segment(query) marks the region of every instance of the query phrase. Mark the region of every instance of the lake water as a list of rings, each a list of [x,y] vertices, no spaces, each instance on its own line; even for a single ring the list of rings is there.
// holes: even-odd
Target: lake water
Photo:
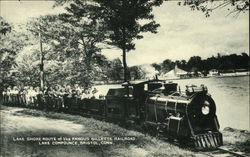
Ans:
[[[202,78],[192,79],[172,80],[181,86],[181,90],[185,90],[185,86],[189,84],[199,85],[203,84],[208,87],[208,91],[212,96],[217,106],[217,114],[220,125],[222,129],[226,127],[231,127],[241,129],[250,130],[250,118],[249,95],[249,76],[243,76],[239,77],[235,77],[213,78]],[[113,88],[122,87],[119,85],[101,85],[96,87],[100,93],[106,94],[109,88]]]
[[[249,126],[250,120],[249,122],[250,117],[249,112],[250,112],[249,105],[249,76],[245,76],[243,77],[235,77],[213,78],[198,79],[180,80],[175,81],[180,84],[182,86],[184,86],[189,83],[198,85],[203,84],[207,86],[208,88],[208,92],[210,93],[216,104],[217,109],[217,113],[218,119],[222,129],[229,126],[230,127],[249,130]]]

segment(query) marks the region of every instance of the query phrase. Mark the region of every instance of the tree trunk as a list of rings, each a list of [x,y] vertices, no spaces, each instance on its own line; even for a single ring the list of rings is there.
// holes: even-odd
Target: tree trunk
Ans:
[[[123,49],[123,57],[122,55],[123,59],[123,63],[124,75],[124,82],[125,82],[129,81],[127,79],[127,69],[126,56],[126,51],[127,50]]]
[[[43,94],[44,92],[44,64],[43,60],[44,62],[44,57],[42,45],[41,33],[39,32],[40,47],[40,54],[41,52],[40,57],[40,87]]]
[[[126,35],[125,36],[126,31],[125,33],[125,27],[123,27],[122,30],[123,43],[122,48],[123,54],[122,58],[123,56],[123,62],[124,76],[124,82],[125,82],[129,81],[127,79],[127,70],[126,55],[126,45],[125,47],[126,43],[126,39],[125,41]]]

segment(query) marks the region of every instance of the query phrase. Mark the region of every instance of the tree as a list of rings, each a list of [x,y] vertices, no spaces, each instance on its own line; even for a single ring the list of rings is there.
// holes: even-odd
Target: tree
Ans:
[[[15,78],[20,82],[25,85],[39,86],[40,84],[40,57],[39,44],[34,44],[36,45],[30,45],[26,46],[23,50],[16,55],[15,60],[15,65],[13,69],[15,73]],[[46,75],[47,86],[50,86],[56,84],[62,84],[65,80],[65,76],[67,76],[67,74],[69,67],[70,67],[68,62],[64,62],[56,60],[55,59],[50,57],[50,53],[47,52],[45,55],[46,60],[43,62],[45,63],[44,70]],[[44,49],[48,46],[44,44]],[[69,69],[72,70],[74,69]]]
[[[15,85],[16,83],[13,75],[15,75],[12,70],[15,65],[15,58],[18,53],[27,45],[32,44],[32,41],[28,39],[30,38],[28,34],[26,33],[21,33],[11,29],[11,27],[1,16],[0,21],[0,32],[1,30],[0,37],[0,46],[1,44],[0,51],[0,92],[6,87],[11,85]]]
[[[161,65],[156,63],[152,63],[154,64],[151,64],[155,69],[156,70],[160,72],[161,70]]]
[[[195,72],[199,71],[197,70],[202,71],[203,67],[201,57],[199,56],[193,56],[192,58],[191,56],[187,64],[189,68],[194,70],[194,72]]]
[[[162,66],[162,72],[165,73],[173,69],[175,65],[175,63],[168,59],[167,59],[163,61]]]
[[[95,69],[94,65],[95,61],[94,58],[99,55],[101,48],[98,44],[102,42],[105,38],[104,34],[105,32],[102,27],[101,23],[94,11],[95,7],[91,4],[87,4],[81,1],[74,0],[76,1],[70,1],[70,5],[65,9],[69,12],[63,14],[57,15],[47,15],[36,19],[28,24],[30,30],[36,35],[40,32],[43,38],[43,42],[49,44],[50,46],[51,57],[58,61],[65,62],[72,62],[74,67],[68,76],[74,83],[80,84],[84,86],[89,86],[94,77]]]
[[[176,61],[176,65],[180,68],[184,70],[188,70],[187,64],[186,60],[182,60],[180,61]]]
[[[250,68],[250,59],[249,55],[243,52],[240,57],[238,62],[240,62],[236,65],[241,65],[240,69],[241,68],[245,68],[249,70]]]
[[[121,75],[123,74],[122,70],[123,66],[122,68],[122,63],[120,59],[118,58],[115,59],[111,61],[110,60],[109,67],[107,70],[107,74],[108,78],[110,78],[112,80],[121,80]]]
[[[215,6],[212,6],[207,3],[211,2],[210,4],[215,2],[215,0],[185,0],[182,2],[178,2],[178,5],[188,6],[192,9],[190,10],[196,10],[201,11],[205,13],[206,17],[209,17],[211,12],[216,9],[226,7],[228,7],[229,12],[227,16],[231,14],[235,14],[235,17],[239,15],[242,11],[243,13],[249,11],[249,0],[224,0],[219,3]],[[233,7],[230,7],[231,6]]]
[[[130,81],[131,79],[136,80],[137,80],[145,78],[146,74],[146,72],[141,68],[143,67],[137,66],[133,66],[128,68]]]
[[[108,44],[116,47],[122,50],[124,75],[124,82],[128,81],[127,75],[128,75],[127,71],[126,54],[128,51],[135,49],[135,44],[132,42],[136,39],[142,39],[143,37],[141,33],[146,32],[157,33],[156,28],[160,26],[154,21],[154,17],[152,13],[153,6],[160,6],[164,0],[93,0],[100,5],[101,14],[103,19],[106,23],[107,29],[109,33],[108,39],[110,39]]]
[[[59,16],[62,21],[72,26],[74,30],[74,40],[78,42],[75,46],[79,47],[80,46],[81,47],[80,51],[89,71],[91,70],[91,60],[95,57],[97,53],[101,51],[101,47],[98,44],[102,43],[105,39],[106,30],[105,29],[103,22],[100,17],[101,12],[98,9],[98,8],[95,3],[86,1],[73,0],[70,4],[66,9],[69,13],[61,14]]]
[[[5,35],[6,33],[11,32],[11,28],[10,24],[6,22],[3,18],[3,17],[0,16],[0,34]]]

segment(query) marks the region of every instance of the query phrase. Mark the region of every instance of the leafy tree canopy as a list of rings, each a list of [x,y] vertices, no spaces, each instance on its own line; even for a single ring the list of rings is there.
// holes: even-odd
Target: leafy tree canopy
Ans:
[[[32,40],[30,40],[31,36],[25,32],[17,32],[14,30],[12,30],[10,24],[9,24],[2,18],[0,18],[1,22],[0,45],[1,45],[0,50],[0,91],[7,86],[16,84],[15,83],[14,78],[12,71],[15,66],[15,58],[16,56],[25,46],[34,44]]]
[[[227,8],[229,11],[228,15],[233,14],[236,16],[243,12],[244,13],[248,11],[249,11],[249,0],[223,0],[219,2],[216,6],[212,6],[211,8],[211,4],[215,3],[217,1],[215,0],[186,0],[178,2],[178,5],[189,6],[192,10],[196,10],[201,11],[205,13],[206,17],[209,17],[211,12],[216,9],[221,8],[227,7]]]
[[[1,35],[5,35],[7,32],[11,32],[11,25],[4,20],[3,17],[0,16],[0,33]]]
[[[44,60],[56,60],[67,65],[72,64],[68,67],[73,71],[67,70],[68,73],[63,76],[69,82],[81,84],[81,82],[83,86],[88,86],[94,78],[96,74],[100,69],[97,67],[100,62],[101,54],[100,56],[101,47],[101,43],[105,40],[103,25],[98,17],[93,9],[97,9],[91,4],[87,4],[82,1],[70,1],[70,3],[66,8],[67,12],[59,15],[48,15],[39,17],[28,23],[28,29],[36,35],[41,34],[42,42],[48,44],[50,48],[48,53]]]
[[[126,53],[131,50],[135,48],[134,39],[143,39],[143,35],[140,33],[146,32],[157,33],[157,28],[160,25],[156,23],[154,19],[154,15],[152,14],[152,10],[154,6],[160,6],[164,0],[93,0],[98,3],[100,7],[99,7],[102,13],[101,15],[103,19],[106,23],[106,27],[109,33],[108,37],[109,41],[108,44],[117,47],[122,50],[123,54],[124,81],[127,81],[127,72]]]

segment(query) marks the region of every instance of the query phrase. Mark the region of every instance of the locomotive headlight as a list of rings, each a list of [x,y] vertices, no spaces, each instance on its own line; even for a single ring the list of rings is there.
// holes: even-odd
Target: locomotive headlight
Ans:
[[[207,101],[205,101],[201,109],[203,115],[208,115],[210,111],[209,102]]]

